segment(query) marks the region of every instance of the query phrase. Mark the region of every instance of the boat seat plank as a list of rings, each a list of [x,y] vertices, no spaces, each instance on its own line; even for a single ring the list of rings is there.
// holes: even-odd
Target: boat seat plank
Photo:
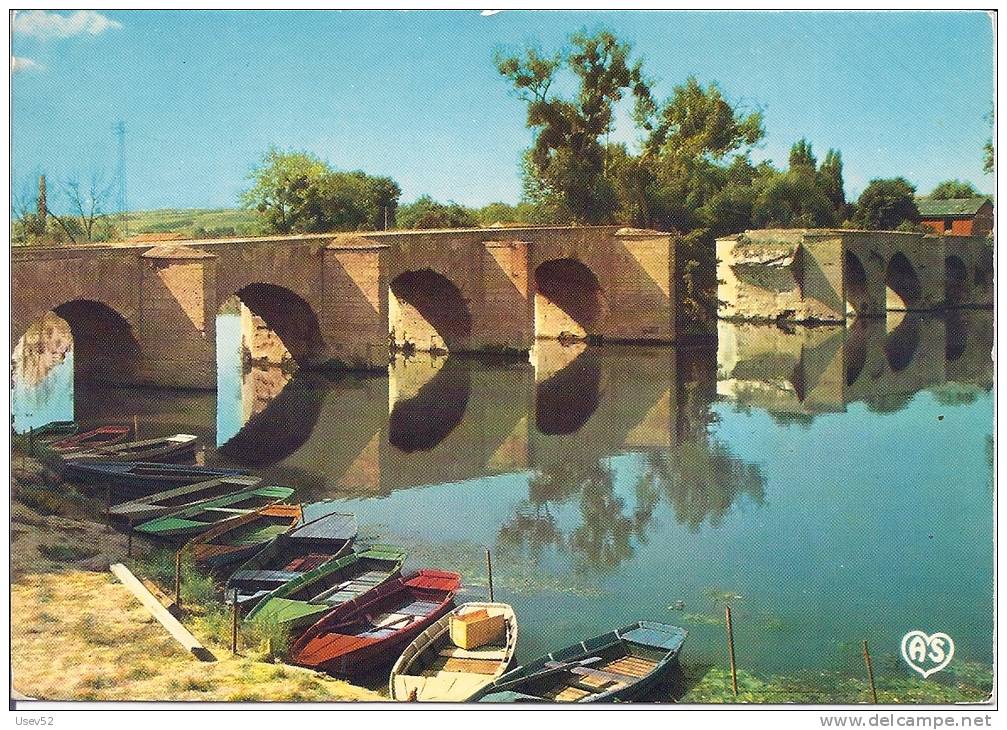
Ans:
[[[640,680],[638,676],[633,676],[585,667],[575,667],[568,670],[573,674],[581,676],[590,679],[595,679],[606,682],[618,682],[624,684],[633,684]]]
[[[494,660],[500,661],[506,658],[507,653],[506,648],[496,647],[487,647],[474,650],[467,650],[457,647],[447,647],[442,649],[437,654],[442,657],[467,659]]]
[[[437,676],[443,673],[454,673],[494,675],[500,667],[499,660],[478,659],[454,657],[449,657],[440,661],[435,662],[422,672],[422,676]]]
[[[241,570],[234,573],[231,577],[231,581],[247,581],[262,582],[284,584],[299,577],[301,573],[273,570]]]
[[[397,610],[401,613],[416,617],[431,615],[440,605],[437,601],[427,601],[419,600]]]

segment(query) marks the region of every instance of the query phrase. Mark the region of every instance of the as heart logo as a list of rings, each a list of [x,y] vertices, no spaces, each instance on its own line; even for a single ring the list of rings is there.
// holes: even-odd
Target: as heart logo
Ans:
[[[902,656],[908,665],[925,678],[945,668],[950,662],[954,654],[954,643],[950,636],[944,633],[936,633],[929,635],[919,630],[909,631],[902,639],[901,646]]]

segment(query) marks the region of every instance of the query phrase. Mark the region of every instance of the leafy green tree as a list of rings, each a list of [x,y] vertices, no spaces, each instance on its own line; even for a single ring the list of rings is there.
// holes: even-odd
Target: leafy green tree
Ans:
[[[831,202],[819,185],[813,171],[803,167],[783,173],[771,176],[760,189],[754,201],[752,213],[752,224],[757,227],[818,227],[836,225],[836,215]]]
[[[817,165],[817,161],[813,153],[811,144],[806,139],[802,138],[791,147],[789,158],[789,167],[792,171],[798,168],[804,168],[814,172]]]
[[[938,184],[931,193],[930,197],[934,199],[943,200],[976,197],[980,195],[979,191],[969,182],[965,182],[955,179],[944,181]]]
[[[995,152],[992,138],[991,136],[983,146],[983,169],[985,173],[989,174],[994,172],[995,164]],[[990,111],[984,115],[985,120],[992,126],[994,119],[994,114],[991,106]]]
[[[401,206],[398,210],[397,220],[399,227],[407,229],[426,229],[478,227],[479,221],[474,211],[454,202],[442,203],[436,202],[428,195],[424,195],[411,204]]]
[[[914,199],[915,188],[902,177],[890,179],[872,179],[858,199],[853,222],[856,227],[874,230],[894,230],[905,222],[916,223],[919,219],[919,212]]]
[[[519,98],[527,103],[526,125],[534,131],[534,140],[525,164],[526,198],[550,205],[558,211],[566,210],[579,223],[600,223],[614,221],[618,200],[613,185],[606,175],[606,152],[603,140],[612,131],[614,106],[630,92],[636,99],[636,115],[641,117],[653,111],[649,85],[643,76],[641,61],[630,62],[631,45],[620,41],[609,31],[603,30],[594,34],[574,33],[565,49],[548,56],[532,46],[516,53],[496,53],[495,62],[499,73],[510,81]],[[569,99],[550,92],[563,70],[577,80],[577,94]]]
[[[250,185],[241,195],[242,206],[262,212],[270,229],[282,233],[378,229],[394,224],[400,189],[394,181],[386,177],[372,177],[360,171],[347,172],[334,170],[318,157],[306,152],[283,152],[274,147],[270,149],[249,176]]]
[[[836,223],[840,223],[849,215],[849,209],[845,197],[843,174],[843,166],[841,154],[838,150],[829,149],[818,170],[817,177],[818,186],[830,201],[835,212]]]
[[[646,181],[645,211],[638,224],[670,230],[691,230],[703,224],[699,210],[729,182],[730,170],[723,161],[734,152],[736,158],[747,159],[747,151],[764,136],[762,114],[758,111],[747,113],[727,101],[715,82],[704,87],[692,76],[685,83],[675,87],[672,96],[649,115],[638,116],[638,122],[647,134],[641,156],[641,166],[649,171],[650,179]]]

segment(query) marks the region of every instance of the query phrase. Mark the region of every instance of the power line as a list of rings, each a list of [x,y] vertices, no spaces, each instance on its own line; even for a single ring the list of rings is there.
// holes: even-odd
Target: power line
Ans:
[[[125,126],[125,122],[120,120],[112,127],[118,139],[118,198],[117,202],[124,239],[129,237],[128,223],[126,189]]]

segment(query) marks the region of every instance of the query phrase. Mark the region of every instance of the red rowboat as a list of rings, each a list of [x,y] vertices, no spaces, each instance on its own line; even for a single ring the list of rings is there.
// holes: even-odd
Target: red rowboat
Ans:
[[[132,432],[129,427],[117,425],[105,425],[89,431],[65,437],[49,444],[49,448],[58,452],[62,452],[85,447],[107,446],[121,442]]]
[[[387,582],[357,598],[340,605],[325,615],[292,644],[289,654],[292,663],[348,677],[359,676],[397,659],[404,647],[429,626],[453,607],[454,596],[461,583],[461,574],[441,570],[423,569],[416,573]]]

